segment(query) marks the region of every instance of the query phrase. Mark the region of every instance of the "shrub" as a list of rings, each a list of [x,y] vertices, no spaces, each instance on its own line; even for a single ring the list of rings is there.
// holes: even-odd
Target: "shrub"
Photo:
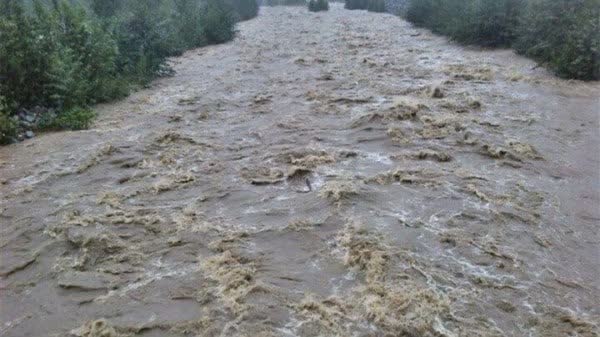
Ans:
[[[8,108],[5,104],[5,99],[0,95],[0,144],[7,144],[11,142],[15,138],[17,133],[17,124],[15,120],[11,117],[9,113]]]
[[[310,12],[328,11],[329,9],[329,5],[328,0],[310,0],[308,3],[308,8]]]
[[[20,6],[15,5],[6,12],[8,16],[0,17],[0,79],[0,95],[4,96],[9,107],[15,108],[21,105],[27,105],[48,104],[50,100],[47,90],[50,82],[50,76],[48,72],[52,64],[52,56],[54,52],[52,36],[43,31],[25,14]]]
[[[306,4],[306,0],[266,0],[264,5],[271,6],[305,6]]]
[[[115,16],[122,8],[123,0],[90,0],[90,6],[94,13],[101,17],[105,18],[109,18]]]
[[[345,3],[345,8],[351,10],[357,10],[364,9],[368,9],[368,0],[346,0]]]
[[[115,27],[120,54],[118,66],[121,71],[138,83],[146,83],[158,75],[165,74],[168,69],[165,65],[167,57],[175,55],[184,50],[187,45],[177,38],[178,27],[173,24],[173,19],[169,17],[168,9],[158,5],[154,6],[145,1],[126,2],[124,13]],[[181,24],[184,28],[186,23],[184,19]]]
[[[0,18],[0,76],[5,78],[0,85],[0,91],[8,100],[8,104],[15,109],[22,107],[40,106],[69,107],[112,99],[123,95],[124,90],[115,86],[120,86],[119,80],[115,82],[117,49],[115,41],[96,24],[89,21],[83,9],[77,10],[62,2],[50,11],[37,3],[34,17],[26,16],[21,9],[15,9],[12,15]]]
[[[375,12],[386,12],[386,7],[385,0],[368,0],[367,9],[368,11]]]
[[[456,14],[455,27],[448,32],[455,39],[460,42],[468,44],[476,44],[486,46],[509,46],[514,41],[516,28],[522,1],[518,0],[499,0],[495,1],[485,0],[478,0],[466,3],[467,6],[460,9]]]
[[[444,0],[440,1],[430,0],[411,0],[406,13],[406,18],[418,26],[425,26],[437,33],[448,35],[457,41],[469,44],[477,44],[491,46],[505,46],[510,44],[514,37],[514,29],[518,20],[518,13],[520,0]]]
[[[117,44],[113,37],[101,28],[98,22],[90,19],[82,7],[75,7],[62,2],[50,13],[38,7],[37,23],[45,30],[53,33],[56,40],[54,65],[51,75],[56,84],[52,94],[57,106],[63,106],[67,108],[110,100],[122,96],[121,88],[114,88],[119,83],[114,81],[117,76],[116,60],[118,53]]]
[[[248,20],[257,16],[259,11],[259,7],[256,0],[231,0],[231,6],[235,9],[238,21],[243,21]]]
[[[434,12],[434,7],[433,0],[411,0],[408,6],[405,14],[405,18],[417,26],[421,27],[426,26],[431,22],[430,18],[431,18]]]
[[[73,130],[81,130],[89,128],[92,122],[95,117],[95,113],[90,108],[76,107],[64,111],[56,116],[52,116],[44,115],[39,123],[39,128],[45,130],[60,130],[64,129]]]
[[[600,1],[594,0],[530,0],[527,6],[518,33],[515,45],[517,51],[535,59],[555,72],[558,76],[576,78],[586,80],[600,80]]]
[[[229,5],[220,0],[208,0],[202,17],[205,27],[205,33],[210,43],[222,43],[230,40],[234,37],[235,33],[234,27],[235,21],[233,10]]]
[[[233,39],[235,32],[234,27],[237,20],[248,19],[256,15],[259,9],[255,0],[85,0],[81,1],[61,0],[35,0],[31,1],[11,0],[0,0],[0,96],[4,97],[2,104],[2,138],[14,127],[10,116],[21,110],[39,106],[48,110],[59,111],[54,121],[52,116],[42,116],[43,126],[50,129],[65,128],[78,129],[88,126],[93,115],[86,107],[92,104],[126,96],[132,86],[143,85],[157,76],[171,73],[167,58],[181,53],[187,49],[203,46],[209,43],[220,43]],[[87,6],[78,5],[79,1]]]
[[[426,27],[437,33],[447,35],[459,42],[490,47],[509,46],[545,65],[559,76],[587,80],[600,79],[600,19],[600,1],[596,0],[410,0],[405,15],[406,19],[418,26]]]
[[[177,40],[177,46],[169,52],[176,54],[183,50],[185,50],[200,47],[206,45],[208,42],[206,35],[204,22],[200,19],[203,14],[203,8],[197,0],[174,0],[175,6],[175,10],[172,16],[172,20],[176,34],[172,38]]]

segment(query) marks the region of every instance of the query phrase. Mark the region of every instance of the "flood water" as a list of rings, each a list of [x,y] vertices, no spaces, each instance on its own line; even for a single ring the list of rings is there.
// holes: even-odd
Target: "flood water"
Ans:
[[[260,17],[240,24],[236,41],[191,51],[174,60],[175,76],[162,79],[122,101],[97,107],[99,118],[91,130],[45,134],[25,142],[0,148],[0,318],[0,336],[341,336],[541,336],[599,336],[600,313],[600,84],[561,80],[509,50],[483,50],[458,46],[391,15],[345,10],[335,3],[329,12],[316,14],[294,7],[261,8]]]

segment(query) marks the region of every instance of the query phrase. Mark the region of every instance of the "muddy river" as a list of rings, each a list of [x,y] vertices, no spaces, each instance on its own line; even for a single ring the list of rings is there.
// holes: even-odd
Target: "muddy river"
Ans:
[[[335,4],[328,13],[312,14],[304,8],[262,8],[259,18],[240,24],[238,38],[231,43],[191,51],[173,61],[176,75],[160,80],[120,102],[97,107],[99,117],[91,130],[48,134],[0,149],[0,336],[245,336],[249,337],[486,336],[599,336],[600,315],[600,84],[561,80],[509,50],[483,50],[458,46],[391,15],[346,10]]]

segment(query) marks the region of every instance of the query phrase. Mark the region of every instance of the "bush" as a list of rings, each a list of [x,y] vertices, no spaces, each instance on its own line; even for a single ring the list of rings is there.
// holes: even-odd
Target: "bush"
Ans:
[[[257,0],[83,0],[79,1],[61,0],[34,0],[32,4],[18,0],[1,0],[0,5],[0,96],[4,97],[2,104],[2,135],[8,128],[8,117],[21,110],[39,106],[46,109],[60,111],[55,122],[46,116],[43,124],[47,128],[54,129],[62,127],[76,129],[89,125],[89,105],[122,97],[128,94],[132,86],[143,85],[157,76],[172,73],[166,59],[188,49],[231,40],[235,34],[234,26],[237,20],[253,18],[258,12]]]
[[[102,29],[97,21],[92,20],[82,7],[73,7],[62,1],[54,11],[48,12],[38,7],[38,24],[45,30],[53,33],[56,40],[54,65],[51,75],[56,82],[53,95],[57,106],[68,108],[110,100],[122,96],[123,88],[113,87],[120,84],[114,78],[118,76],[116,64],[118,53],[116,41],[110,34]]]
[[[231,4],[235,10],[239,21],[243,21],[248,20],[257,16],[259,11],[259,7],[256,0],[231,0]]]
[[[195,41],[182,41],[187,35],[177,38],[178,29],[195,29],[185,25],[189,22],[181,19],[175,24],[176,19],[169,16],[168,8],[159,5],[151,6],[145,1],[132,1],[125,4],[125,12],[121,17],[115,28],[120,53],[119,62],[119,69],[134,81],[140,83],[145,83],[157,76],[168,73],[168,68],[164,65],[167,58],[180,53],[187,47],[195,44]]]
[[[64,111],[55,117],[46,115],[39,121],[39,128],[43,130],[61,130],[65,129],[70,130],[81,130],[89,128],[92,122],[95,117],[95,113],[89,108],[76,107]]]
[[[169,37],[178,41],[176,47],[169,51],[167,51],[177,55],[180,51],[200,47],[206,45],[208,41],[205,30],[205,25],[203,21],[199,19],[203,14],[203,10],[204,10],[197,0],[174,0],[175,5],[175,9],[172,20],[175,32],[175,36]],[[167,14],[161,14],[157,18],[164,18]]]
[[[15,120],[10,116],[7,106],[5,104],[5,99],[0,96],[0,144],[7,144],[11,142],[16,138],[17,132],[17,124]]]
[[[375,12],[386,12],[386,7],[385,0],[368,0],[367,9],[368,11]]]
[[[514,30],[518,21],[518,16],[520,0],[445,0],[441,1],[429,0],[411,0],[406,13],[406,18],[418,26],[428,27],[434,32],[450,36],[457,41],[468,44],[477,44],[487,46],[508,46],[514,38]]]
[[[120,96],[119,91],[112,86],[115,84],[117,47],[111,36],[103,31],[95,22],[90,22],[85,12],[81,9],[77,10],[63,3],[49,11],[37,3],[34,17],[26,16],[20,7],[14,6],[11,16],[0,17],[0,75],[5,79],[0,86],[0,91],[9,101],[10,106],[17,107],[41,105],[46,106],[72,106],[107,100]]]
[[[235,21],[233,10],[229,5],[220,0],[208,0],[203,14],[201,18],[204,23],[206,36],[211,43],[222,43],[230,40],[234,37],[235,33],[234,27]]]
[[[306,4],[306,0],[265,0],[265,5],[268,6],[305,6]]]
[[[457,41],[468,44],[475,44],[494,47],[503,46],[510,46],[515,37],[515,30],[518,23],[519,13],[521,7],[522,1],[518,0],[499,0],[495,1],[483,0],[477,0],[457,14],[457,20],[461,15],[466,19],[454,21],[457,25],[452,34]]]
[[[420,27],[427,26],[431,22],[431,18],[434,12],[434,7],[433,0],[411,0],[406,11],[404,15],[407,20]]]
[[[576,78],[586,80],[600,80],[600,1],[594,0],[530,0],[527,6],[518,33],[518,37],[514,45],[517,51],[535,59],[555,72],[558,76]]]
[[[519,52],[531,57],[549,68],[559,76],[587,80],[600,79],[599,61],[600,49],[600,26],[598,18],[600,17],[600,1],[596,0],[410,0],[405,15],[406,19],[418,26],[426,27],[437,33],[447,35],[460,43],[481,45],[488,47],[513,47]]]
[[[0,17],[0,79],[0,94],[5,97],[7,105],[12,108],[22,105],[50,104],[50,94],[47,90],[50,82],[50,75],[48,71],[53,63],[54,43],[51,36],[44,33],[30,18],[25,15],[20,7],[12,7],[7,17]]]
[[[329,9],[329,5],[328,0],[310,0],[308,3],[308,8],[310,12],[328,11]]]
[[[91,0],[90,6],[93,12],[99,16],[105,18],[109,18],[114,16],[121,11],[123,2],[122,0]]]
[[[368,9],[368,0],[346,0],[345,3],[345,8],[351,10],[355,10]]]

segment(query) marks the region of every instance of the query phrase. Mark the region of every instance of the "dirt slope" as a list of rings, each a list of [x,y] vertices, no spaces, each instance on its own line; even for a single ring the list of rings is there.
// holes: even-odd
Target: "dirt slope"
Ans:
[[[598,336],[600,292],[598,255],[600,238],[599,84],[558,80],[509,51],[482,51],[457,46],[392,16],[345,10],[336,4],[329,13],[310,14],[303,8],[262,8],[260,18],[241,24],[239,36],[233,43],[192,51],[175,61],[176,76],[162,80],[122,102],[98,107],[100,118],[91,131],[48,134],[0,149],[0,290],[0,336],[544,336]]]

